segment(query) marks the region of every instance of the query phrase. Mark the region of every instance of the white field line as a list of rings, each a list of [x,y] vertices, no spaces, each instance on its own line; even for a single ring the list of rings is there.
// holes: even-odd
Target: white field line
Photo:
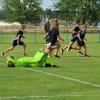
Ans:
[[[30,96],[4,96],[6,97],[0,96],[0,100],[4,100],[7,99],[5,100],[10,99],[8,100],[13,99],[22,99],[35,98],[53,98],[66,97],[99,97],[100,95],[100,94],[90,94],[86,93],[88,94],[84,93],[86,94],[82,93],[84,94],[80,93],[82,94],[78,93],[80,94],[76,93],[78,94],[71,93],[73,94],[69,93],[71,94],[59,95],[54,95],[48,96],[50,95],[44,96],[46,95],[42,96],[41,95],[39,96],[32,95]],[[67,80],[69,80],[81,83],[86,85],[90,85],[95,87],[99,87],[100,89],[100,85],[96,84],[88,83],[90,82],[81,81],[77,79],[72,79],[74,78],[67,77],[52,73],[45,72],[34,69],[24,68],[25,70],[37,72],[47,75],[56,77],[61,78]],[[2,63],[0,63],[0,64],[4,64]]]
[[[41,71],[39,70],[27,68],[23,68],[26,70],[32,71],[40,73],[47,75],[56,77],[61,78],[63,79],[72,81],[80,83],[86,85],[92,86],[98,88],[100,88],[100,85],[98,84],[94,84],[89,82],[83,81],[69,77],[64,76],[57,74],[46,72]]]
[[[95,95],[91,94],[92,95],[88,94],[68,94],[64,95],[54,95],[48,96],[50,95],[46,96],[33,96],[35,95],[27,96],[11,96],[5,97],[7,96],[3,97],[0,97],[0,100],[2,100],[5,99],[3,100],[7,99],[5,100],[10,99],[22,99],[35,98],[54,98],[67,97],[99,97],[100,95],[100,94],[93,94]]]
[[[98,84],[94,84],[89,82],[83,81],[69,77],[64,76],[57,74],[46,72],[41,71],[39,70],[27,68],[23,68],[26,70],[32,71],[40,73],[47,75],[56,77],[61,78],[63,79],[72,81],[80,83],[85,85],[89,85],[95,87],[100,88],[100,85]],[[4,63],[0,63],[1,64],[6,64]]]

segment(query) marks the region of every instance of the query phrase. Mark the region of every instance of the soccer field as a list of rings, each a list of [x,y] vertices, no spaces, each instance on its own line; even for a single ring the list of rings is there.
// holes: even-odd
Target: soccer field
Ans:
[[[100,96],[100,43],[98,42],[97,35],[92,34],[88,34],[90,35],[87,35],[87,43],[88,53],[91,57],[84,57],[73,50],[68,51],[70,52],[64,51],[64,55],[58,54],[62,57],[60,58],[53,58],[53,59],[52,63],[58,65],[58,67],[53,68],[37,67],[31,68],[33,67],[22,67],[8,68],[6,65],[6,57],[12,55],[16,57],[16,58],[23,57],[23,55],[21,55],[22,48],[21,47],[17,47],[12,51],[8,53],[3,57],[0,56],[0,100],[99,100]],[[45,44],[27,44],[27,48],[28,56],[33,56],[37,50],[38,50],[43,47],[45,47]],[[5,48],[9,46],[9,44],[0,44],[0,51]],[[63,47],[65,43],[62,43]]]

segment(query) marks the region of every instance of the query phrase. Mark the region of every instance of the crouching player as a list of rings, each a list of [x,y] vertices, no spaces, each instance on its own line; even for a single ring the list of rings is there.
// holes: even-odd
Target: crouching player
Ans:
[[[41,67],[43,66],[48,67],[52,67],[50,66],[56,67],[56,65],[51,65],[50,62],[51,58],[49,57],[48,59],[48,55],[50,51],[49,49],[43,49],[45,50],[40,50],[37,52],[36,53],[34,57],[25,57],[17,59],[15,59],[12,55],[11,57],[7,57],[7,63],[8,67]]]

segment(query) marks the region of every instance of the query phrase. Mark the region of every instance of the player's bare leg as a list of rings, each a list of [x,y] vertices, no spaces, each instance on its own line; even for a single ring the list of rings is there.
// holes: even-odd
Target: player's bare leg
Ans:
[[[23,55],[26,55],[26,44],[24,42],[23,47]]]
[[[87,53],[87,49],[86,45],[83,46],[84,50],[84,56],[86,57],[90,57]]]
[[[67,52],[68,52],[73,44],[73,42],[71,41],[68,46],[67,48]]]
[[[60,58],[58,55],[58,53],[60,49],[61,46],[60,43],[55,44],[57,45],[56,52],[55,53],[55,57]]]
[[[14,46],[10,46],[12,47],[8,48],[1,52],[1,56],[4,56],[5,53],[10,51],[14,49],[16,47]]]

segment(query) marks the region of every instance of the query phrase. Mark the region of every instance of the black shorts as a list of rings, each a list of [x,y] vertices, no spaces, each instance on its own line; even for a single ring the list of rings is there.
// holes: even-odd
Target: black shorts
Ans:
[[[72,41],[73,43],[79,38],[77,37],[72,37],[71,39],[71,43]]]
[[[23,45],[24,45],[24,42],[20,41],[19,40],[19,44],[17,44],[17,40],[13,40],[12,45],[12,46]]]
[[[46,44],[49,43],[49,37],[46,37]]]
[[[56,41],[52,41],[51,44],[51,46],[56,44],[58,42]]]
[[[77,41],[77,45],[80,46],[84,46],[85,44],[85,42],[83,41]]]

